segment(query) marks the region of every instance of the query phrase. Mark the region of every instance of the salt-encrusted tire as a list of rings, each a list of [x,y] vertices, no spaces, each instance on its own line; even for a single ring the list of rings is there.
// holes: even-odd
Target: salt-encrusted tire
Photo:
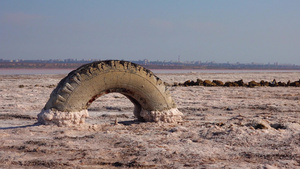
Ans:
[[[51,94],[49,99],[41,113],[38,116],[38,121],[43,124],[54,123],[60,125],[71,123],[75,124],[84,122],[85,117],[88,116],[87,109],[92,102],[99,97],[107,93],[116,92],[123,94],[134,104],[134,114],[139,120],[146,121],[159,121],[172,122],[181,120],[182,113],[177,110],[176,105],[172,99],[169,92],[163,82],[149,70],[139,65],[127,61],[111,60],[106,61],[99,61],[84,65],[69,73],[65,78],[61,80],[56,88]]]

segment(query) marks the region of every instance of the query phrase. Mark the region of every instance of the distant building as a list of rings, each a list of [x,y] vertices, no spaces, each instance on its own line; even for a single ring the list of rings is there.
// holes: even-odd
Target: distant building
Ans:
[[[150,62],[149,61],[148,59],[144,59],[144,65],[146,65]]]

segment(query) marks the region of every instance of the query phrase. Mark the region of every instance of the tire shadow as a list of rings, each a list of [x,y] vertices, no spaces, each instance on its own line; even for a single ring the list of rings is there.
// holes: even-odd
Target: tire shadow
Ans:
[[[35,124],[27,125],[18,126],[10,127],[0,127],[0,130],[5,130],[14,129],[18,129],[32,127],[39,126],[43,124],[37,123],[33,123]]]
[[[135,120],[131,120],[127,121],[122,121],[118,122],[119,124],[128,125],[137,124],[144,123],[146,123],[141,121]]]

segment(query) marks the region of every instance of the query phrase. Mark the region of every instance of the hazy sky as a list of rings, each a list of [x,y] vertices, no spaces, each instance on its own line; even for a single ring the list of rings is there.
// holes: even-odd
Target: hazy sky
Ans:
[[[141,60],[145,59],[154,60],[177,61],[179,54],[182,61],[211,61],[220,62],[263,63],[300,64],[300,0],[205,0],[92,0],[0,0],[0,59],[65,59],[69,58],[80,59],[110,59]]]

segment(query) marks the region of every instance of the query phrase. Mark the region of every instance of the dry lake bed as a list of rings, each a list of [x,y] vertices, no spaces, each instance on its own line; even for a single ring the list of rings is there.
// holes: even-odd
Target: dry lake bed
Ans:
[[[90,117],[86,118],[86,123],[79,126],[63,127],[36,124],[38,114],[49,98],[50,94],[57,84],[66,75],[0,75],[0,168],[139,168],[257,168],[262,169],[285,168],[300,168],[300,87],[205,87],[201,86],[179,87],[169,87],[170,92],[179,109],[184,115],[183,121],[179,123],[148,123],[136,121],[133,115],[133,104],[123,95],[116,93],[105,95],[94,101],[89,109]],[[181,82],[198,79],[207,80],[236,81],[242,79],[246,82],[253,80],[258,81],[262,80],[295,81],[300,79],[300,72],[270,73],[197,73],[175,74],[156,74],[164,81],[168,83]]]

